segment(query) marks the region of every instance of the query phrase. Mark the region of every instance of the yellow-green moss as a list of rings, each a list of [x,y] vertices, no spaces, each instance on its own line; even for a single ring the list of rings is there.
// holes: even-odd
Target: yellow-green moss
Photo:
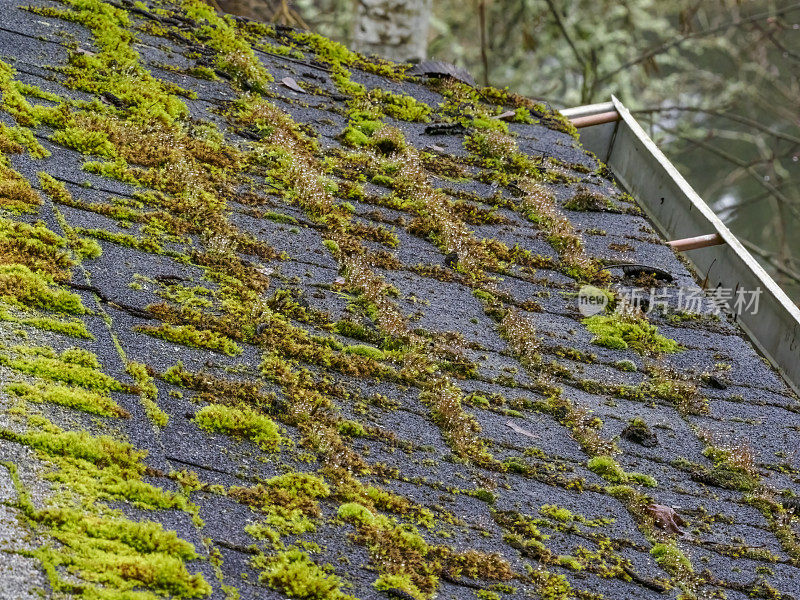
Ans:
[[[169,418],[168,414],[161,409],[157,402],[158,390],[152,378],[144,364],[133,361],[128,361],[126,365],[126,371],[135,379],[137,387],[139,390],[139,396],[148,418],[157,426],[164,427],[168,424]]]
[[[50,578],[50,582],[57,591],[76,593],[85,598],[153,598],[150,593],[133,591],[142,588],[172,597],[189,598],[208,596],[212,590],[201,573],[189,574],[184,561],[199,558],[193,545],[177,537],[175,532],[165,531],[161,525],[152,521],[136,522],[122,516],[95,516],[68,509],[46,509],[30,515],[33,521],[49,529],[50,535],[60,543],[57,547],[42,546],[31,553],[41,560]],[[63,567],[88,583],[77,585],[67,580],[58,572]]]
[[[682,574],[692,573],[693,569],[691,563],[684,553],[676,546],[674,542],[669,543],[657,543],[651,548],[650,553],[658,564],[668,572],[674,576],[679,576]]]
[[[335,575],[329,574],[310,559],[309,555],[298,548],[292,548],[272,556],[260,555],[251,560],[252,566],[261,571],[259,577],[261,582],[275,589],[280,590],[290,597],[294,598],[312,600],[344,600],[349,597],[341,591],[342,580]]]
[[[406,583],[405,587],[399,588],[420,598],[427,598],[434,594],[438,586],[439,575],[444,571],[469,578],[502,581],[509,580],[513,575],[510,565],[498,554],[484,554],[470,549],[461,553],[444,546],[429,545],[414,526],[401,523],[378,512],[373,512],[358,501],[341,504],[337,514],[339,518],[356,526],[359,535],[356,539],[367,546],[373,560],[383,574],[394,576],[393,581]]]
[[[343,350],[345,353],[363,356],[377,361],[384,360],[385,356],[384,352],[377,348],[370,346],[359,344],[355,345],[345,346]]]
[[[56,287],[54,282],[41,273],[35,273],[22,264],[0,265],[0,297],[11,303],[19,303],[23,305],[63,313],[82,314],[86,311],[79,297],[73,293]]]
[[[220,432],[237,437],[249,439],[265,450],[272,451],[279,449],[282,438],[279,434],[279,428],[271,419],[248,407],[237,408],[221,405],[208,405],[199,410],[194,418],[199,427],[209,432]]]
[[[5,390],[25,400],[36,402],[48,402],[96,414],[113,417],[129,417],[130,414],[109,397],[78,387],[73,387],[43,382],[35,385],[20,382],[7,385]]]
[[[63,0],[69,8],[64,10],[47,7],[33,9],[38,13],[75,22],[87,27],[92,33],[99,52],[72,53],[65,68],[66,86],[92,93],[110,93],[123,103],[130,119],[145,123],[156,121],[168,123],[189,113],[184,103],[172,93],[176,88],[157,79],[141,64],[138,53],[132,48],[136,40],[131,28],[132,24],[127,11],[99,0]]]
[[[149,335],[172,342],[221,352],[230,356],[236,356],[242,353],[242,348],[232,340],[225,336],[210,330],[198,329],[190,325],[175,325],[164,324],[157,326],[137,326],[136,330]]]
[[[590,332],[595,335],[591,343],[614,349],[625,349],[630,348],[641,354],[648,354],[665,352],[670,353],[679,351],[681,347],[677,342],[658,333],[658,328],[642,318],[617,313],[610,315],[597,315],[587,318],[582,321]]]
[[[50,356],[44,355],[25,355],[14,357],[7,355],[0,355],[0,364],[33,376],[79,386],[102,393],[110,391],[120,391],[124,388],[120,382],[93,367],[88,367],[83,364],[70,361],[71,356],[69,349],[57,357],[52,352]]]
[[[415,586],[408,575],[400,575],[396,574],[382,573],[372,585],[379,591],[396,590],[400,590],[419,600],[426,600],[426,595]]]
[[[132,235],[123,233],[111,232],[101,229],[93,228],[85,228],[75,227],[73,233],[99,239],[139,250],[156,254],[162,254],[164,251],[162,245],[157,241],[151,237],[139,237]]]
[[[0,321],[7,321],[36,328],[41,330],[48,331],[72,337],[94,340],[94,336],[87,329],[85,323],[77,319],[65,321],[50,317],[39,316],[33,317],[19,317],[14,315],[8,310],[0,305]]]
[[[621,484],[633,482],[650,487],[656,487],[657,483],[653,477],[644,474],[633,472],[627,472],[610,456],[604,455],[594,457],[589,460],[588,465],[589,470],[595,473],[611,483],[616,484]]]
[[[198,0],[182,0],[182,7],[186,15],[198,22],[193,33],[218,52],[216,59],[216,67],[225,72],[243,89],[265,94],[269,93],[269,85],[274,79],[258,59],[246,35],[235,25],[235,21],[229,16],[220,16],[207,4]]]

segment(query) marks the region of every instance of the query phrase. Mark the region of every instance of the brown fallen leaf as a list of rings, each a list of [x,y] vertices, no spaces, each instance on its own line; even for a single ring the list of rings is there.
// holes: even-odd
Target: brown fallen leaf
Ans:
[[[280,81],[283,85],[292,90],[299,93],[305,93],[305,90],[301,87],[299,85],[293,78],[289,77],[285,77]]]
[[[655,504],[651,504],[646,507],[646,511],[653,517],[656,526],[672,533],[679,534],[683,534],[681,527],[686,526],[686,522],[682,518],[674,509],[665,505]]]
[[[510,428],[516,432],[522,435],[532,438],[538,437],[533,433],[526,429],[519,426],[515,423],[511,421],[506,421],[506,426]]]
[[[508,110],[498,115],[496,115],[489,118],[500,120],[513,120],[516,115],[516,111],[512,110]]]

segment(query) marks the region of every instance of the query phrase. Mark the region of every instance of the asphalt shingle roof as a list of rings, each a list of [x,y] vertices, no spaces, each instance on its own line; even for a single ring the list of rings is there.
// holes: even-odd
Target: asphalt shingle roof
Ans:
[[[362,58],[318,36],[219,16],[201,2],[5,1],[0,32],[0,456],[1,598],[64,597],[143,600],[157,597],[264,598],[721,598],[792,598],[800,585],[795,507],[798,400],[726,316],[716,317],[707,298],[690,312],[678,311],[682,295],[701,287],[595,157],[583,150],[569,123],[545,104],[450,78],[405,75],[403,66]],[[607,291],[618,307],[631,287],[655,288],[665,309],[583,318],[575,294],[587,283]],[[667,272],[673,281],[602,268],[617,262],[642,263]]]

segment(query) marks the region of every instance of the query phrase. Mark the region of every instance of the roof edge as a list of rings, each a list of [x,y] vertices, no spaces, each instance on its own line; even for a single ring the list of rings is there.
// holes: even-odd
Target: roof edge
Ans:
[[[702,278],[703,288],[731,291],[735,297],[738,290],[752,291],[761,290],[758,309],[754,315],[747,312],[734,317],[753,343],[769,360],[796,393],[800,393],[800,310],[685,179],[657,146],[620,100],[612,95],[611,101],[561,110],[562,114],[571,119],[617,110],[621,118],[617,121],[581,128],[580,142],[605,162],[623,187],[636,198],[643,210],[668,240],[717,233],[726,244],[694,250],[684,254]]]

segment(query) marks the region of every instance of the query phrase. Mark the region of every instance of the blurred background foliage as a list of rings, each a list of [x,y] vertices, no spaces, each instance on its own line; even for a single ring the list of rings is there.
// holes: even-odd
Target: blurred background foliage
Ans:
[[[607,101],[612,93],[626,104],[694,187],[796,301],[800,300],[800,49],[800,3],[757,0],[436,0],[429,2],[428,56],[466,67],[478,81],[544,99],[558,108]],[[402,0],[297,0],[287,7],[312,29],[343,43],[353,43],[354,27],[365,4],[402,4]],[[286,0],[238,0],[268,4],[277,21],[285,18]]]

